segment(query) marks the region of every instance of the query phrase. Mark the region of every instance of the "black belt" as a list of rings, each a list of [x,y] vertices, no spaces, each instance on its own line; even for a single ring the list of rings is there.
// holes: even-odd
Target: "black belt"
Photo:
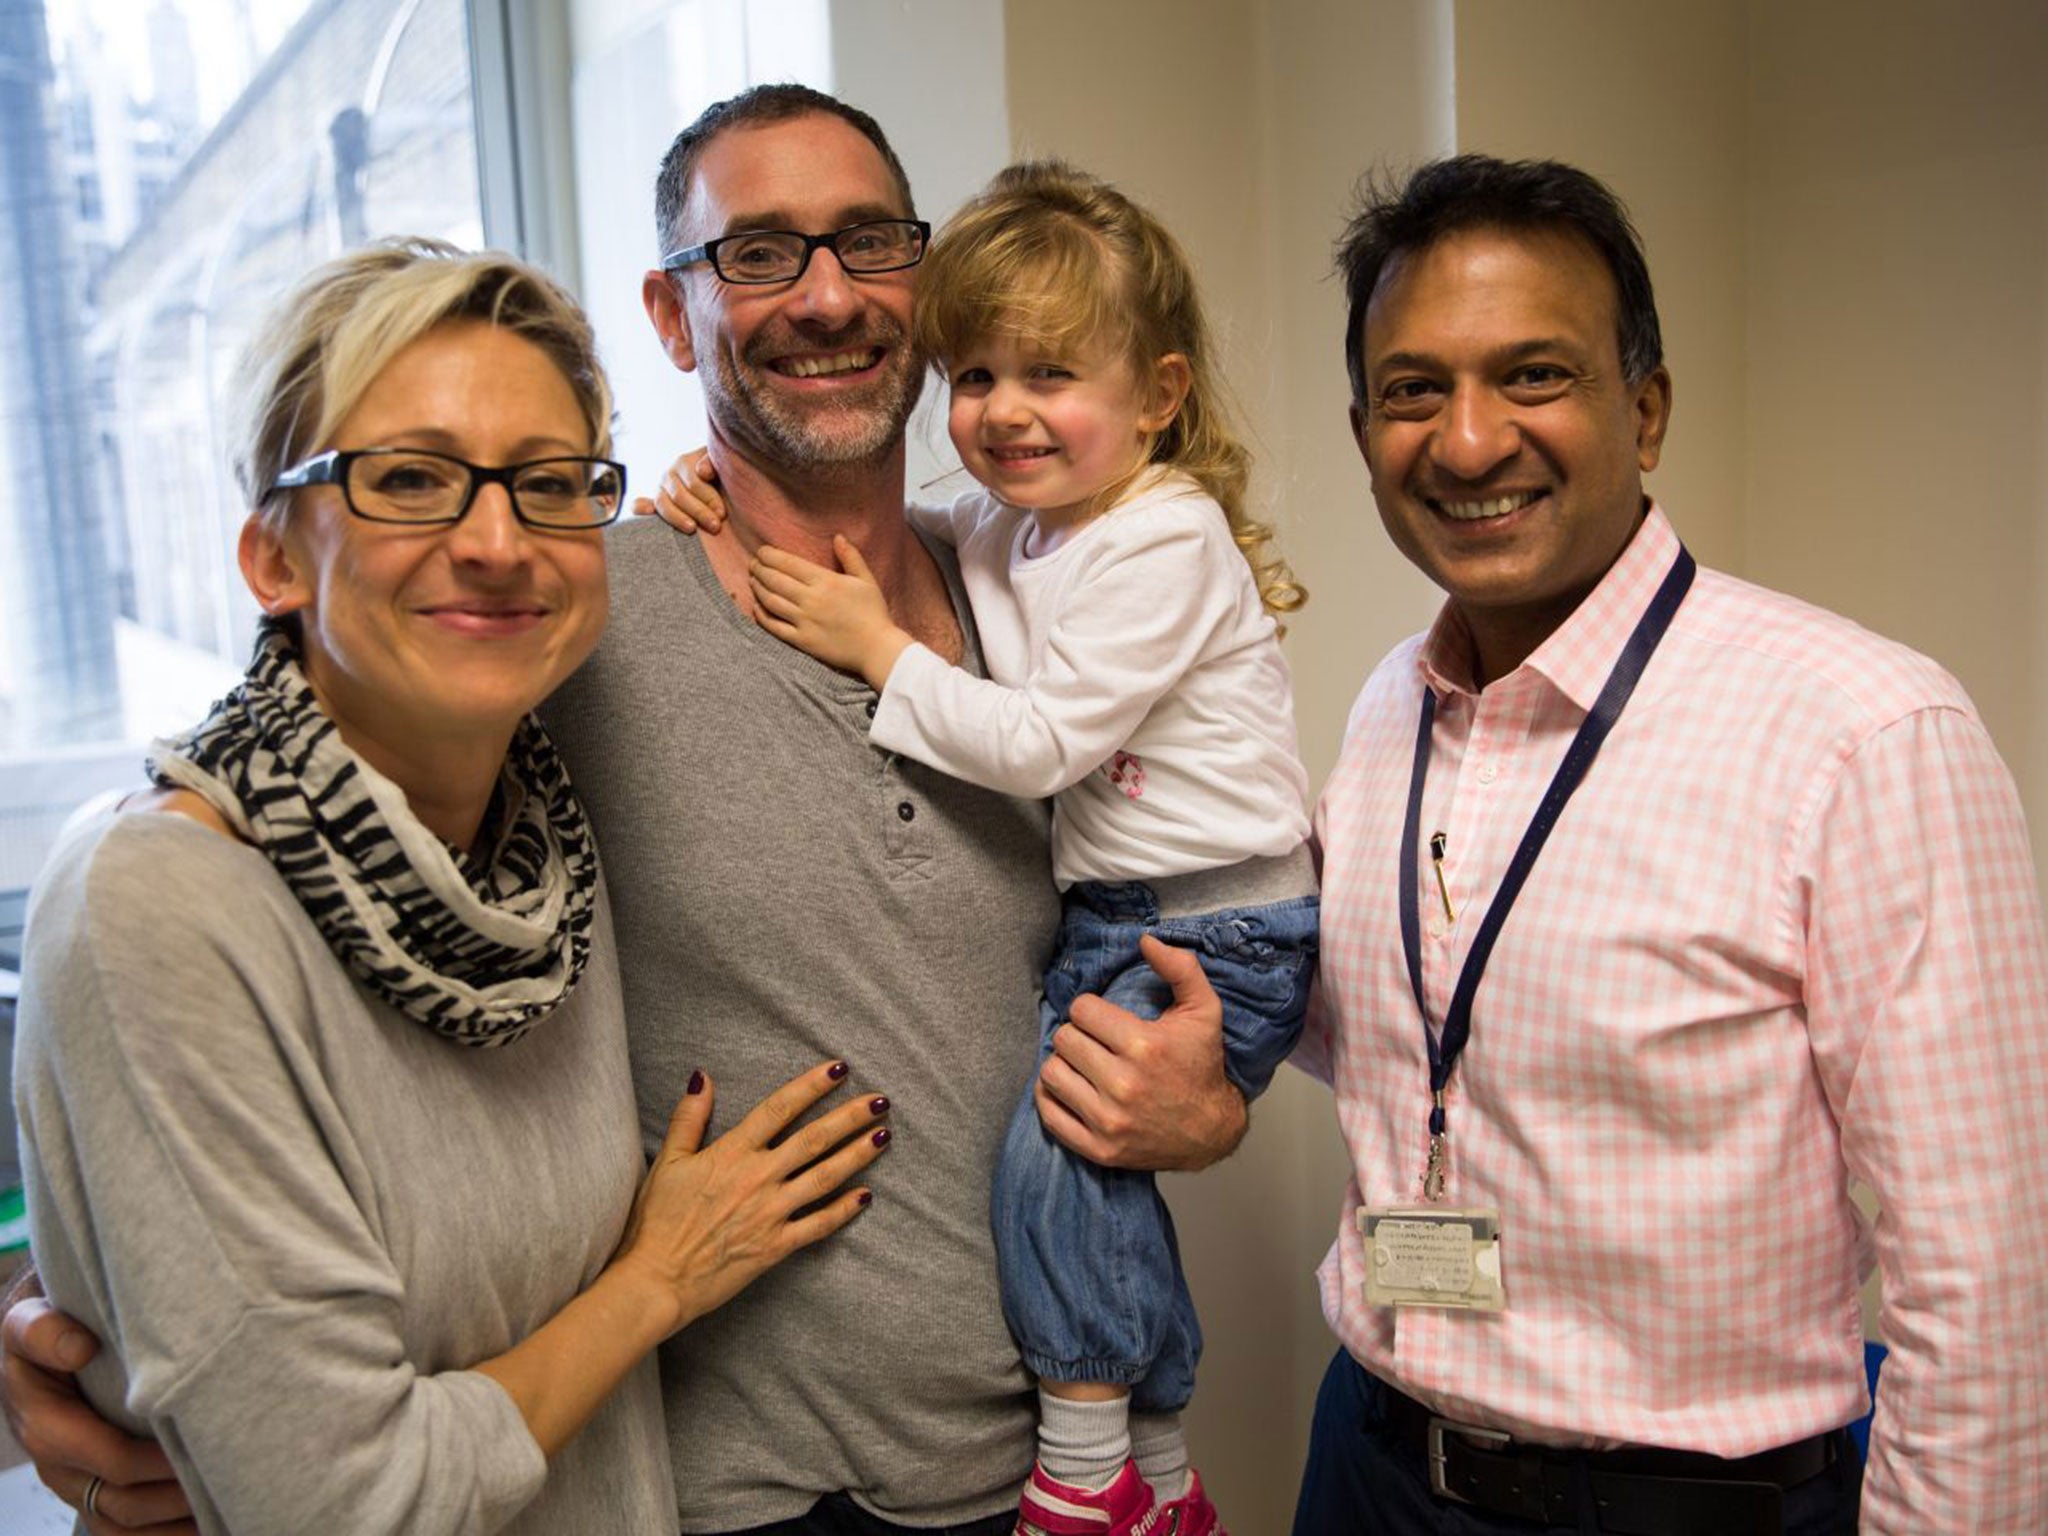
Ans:
[[[1743,1458],[1726,1460],[1706,1453],[1635,1447],[1604,1451],[1573,1450],[1515,1441],[1500,1432],[1447,1421],[1381,1381],[1389,1424],[1403,1445],[1423,1462],[1433,1494],[1494,1513],[1554,1525],[1578,1525],[1589,1503],[1597,1529],[1619,1536],[1782,1536],[1784,1491],[1801,1485],[1839,1463],[1847,1453],[1844,1429]]]

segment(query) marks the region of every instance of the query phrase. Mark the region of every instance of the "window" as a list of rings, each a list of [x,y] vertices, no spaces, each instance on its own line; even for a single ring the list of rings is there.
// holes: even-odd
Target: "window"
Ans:
[[[710,104],[761,82],[797,81],[828,92],[838,87],[832,62],[830,16],[826,0],[676,0],[588,22],[579,47],[571,95],[581,288],[619,404],[615,453],[629,464],[629,485],[652,486],[679,450],[703,444],[707,432],[698,380],[678,372],[657,346],[641,303],[641,279],[662,251],[653,225],[654,177],[675,134]]]
[[[74,806],[103,789],[135,785],[146,740],[195,721],[241,671],[256,617],[233,561],[243,509],[226,466],[229,389],[239,349],[272,300],[313,264],[383,233],[421,233],[476,246],[483,238],[466,0],[42,0],[0,36],[0,170],[16,224],[0,247],[0,458],[0,894],[26,886]]]

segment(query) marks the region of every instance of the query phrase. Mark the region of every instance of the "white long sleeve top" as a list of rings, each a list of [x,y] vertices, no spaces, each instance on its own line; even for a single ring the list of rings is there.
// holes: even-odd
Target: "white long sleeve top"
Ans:
[[[1291,852],[1307,836],[1306,775],[1299,759],[1288,670],[1275,627],[1220,507],[1183,474],[1161,473],[1043,555],[1025,553],[1033,515],[977,491],[945,507],[912,507],[913,525],[956,547],[990,677],[977,679],[918,644],[903,652],[882,693],[870,731],[873,743],[996,791],[1055,798],[1052,848],[1056,882],[1145,880]]]

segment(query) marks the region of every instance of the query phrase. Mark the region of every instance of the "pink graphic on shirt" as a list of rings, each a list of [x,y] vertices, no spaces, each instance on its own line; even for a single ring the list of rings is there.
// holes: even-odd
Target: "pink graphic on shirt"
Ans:
[[[1136,799],[1144,794],[1145,772],[1142,761],[1137,755],[1119,750],[1111,759],[1102,765],[1100,771],[1129,798]]]

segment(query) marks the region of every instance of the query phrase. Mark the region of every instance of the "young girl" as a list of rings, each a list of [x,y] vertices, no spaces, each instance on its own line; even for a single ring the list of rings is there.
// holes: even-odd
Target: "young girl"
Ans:
[[[1226,426],[1187,258],[1157,221],[1106,184],[1054,161],[1010,167],[946,226],[921,272],[916,341],[951,384],[950,435],[967,469],[987,488],[940,509],[912,508],[914,524],[957,548],[990,678],[954,668],[897,627],[855,546],[836,540],[839,573],[770,547],[759,551],[751,580],[762,626],[877,689],[871,741],[999,792],[1054,799],[1053,856],[1066,911],[1043,1005],[1041,1055],[1076,997],[1088,991],[1155,1018],[1170,994],[1138,953],[1142,934],[1194,950],[1223,1002],[1227,1073],[1248,1099],[1263,1090],[1300,1031],[1318,918],[1287,669],[1273,616],[1304,601],[1243,504],[1248,457]],[[1041,1385],[1040,1458],[1020,1504],[1019,1533],[1216,1533],[1216,1515],[1190,1468],[1178,1416],[1190,1396],[1201,1339],[1166,1208],[1150,1175],[1095,1167],[1048,1137],[1027,1093],[1011,1124],[995,1184],[993,1214],[1007,1319]]]

